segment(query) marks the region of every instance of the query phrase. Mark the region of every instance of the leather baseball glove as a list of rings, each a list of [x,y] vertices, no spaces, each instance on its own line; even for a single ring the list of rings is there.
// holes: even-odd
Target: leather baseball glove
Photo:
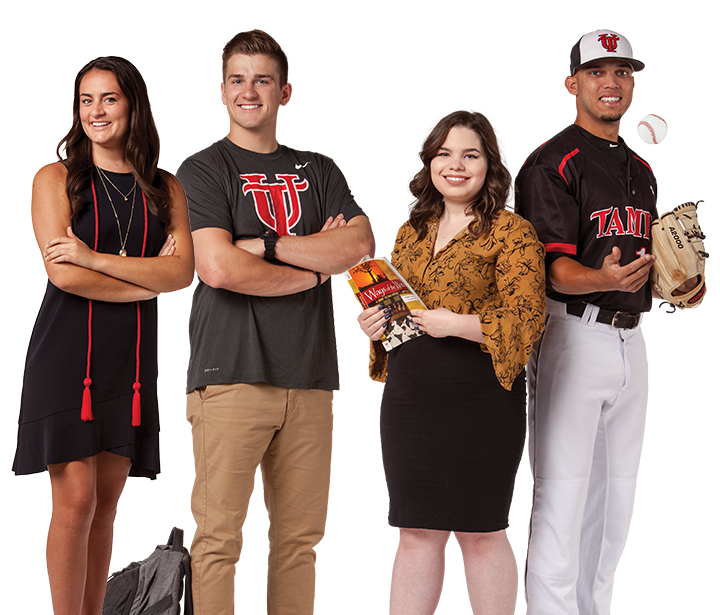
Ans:
[[[697,203],[689,202],[680,205],[653,222],[651,228],[651,253],[657,257],[650,274],[651,285],[665,301],[682,309],[695,307],[701,303],[706,293],[705,276],[705,260],[708,256],[702,240],[706,238],[700,228],[697,218],[697,206],[701,201]],[[695,280],[693,287],[689,292],[678,291],[679,287],[689,280]]]

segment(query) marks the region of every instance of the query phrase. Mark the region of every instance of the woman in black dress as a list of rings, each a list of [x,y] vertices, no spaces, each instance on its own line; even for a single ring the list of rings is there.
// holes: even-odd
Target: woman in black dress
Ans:
[[[60,161],[41,168],[33,181],[32,222],[49,281],[30,343],[25,370],[14,472],[21,475],[49,470],[53,507],[47,546],[47,561],[54,615],[100,615],[111,554],[113,524],[117,503],[128,475],[154,477],[159,472],[156,343],[157,294],[187,287],[193,279],[193,257],[186,202],[180,183],[171,175],[158,169],[159,143],[143,79],[133,64],[116,56],[92,60],[78,73],[75,83],[72,128],[57,148]],[[66,159],[59,156],[64,145]]]
[[[387,352],[379,342],[390,315],[374,307],[362,312],[357,321],[373,342],[370,369],[372,378],[386,382],[381,409],[381,434],[383,459],[390,497],[389,524],[400,527],[400,541],[393,571],[390,615],[431,615],[438,603],[443,582],[445,545],[453,532],[462,550],[472,613],[488,615],[513,615],[517,591],[517,566],[505,533],[516,472],[523,451],[525,432],[525,366],[533,343],[542,333],[544,312],[543,248],[529,223],[504,208],[512,179],[502,162],[493,128],[482,114],[462,111],[447,116],[431,131],[420,154],[424,166],[409,185],[416,199],[407,222],[398,233],[391,261],[429,309],[410,311],[416,323],[425,334]]]

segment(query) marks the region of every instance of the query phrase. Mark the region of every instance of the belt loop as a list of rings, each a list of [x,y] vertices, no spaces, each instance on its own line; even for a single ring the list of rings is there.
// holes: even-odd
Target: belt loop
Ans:
[[[582,324],[590,325],[591,326],[595,324],[597,317],[600,308],[590,303],[585,303],[585,309],[583,315],[581,319]]]

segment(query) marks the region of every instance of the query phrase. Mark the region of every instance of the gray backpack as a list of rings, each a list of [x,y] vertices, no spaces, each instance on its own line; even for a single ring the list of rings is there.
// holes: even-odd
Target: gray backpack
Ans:
[[[180,601],[185,587],[184,615],[193,615],[191,584],[190,555],[183,545],[183,529],[173,528],[167,545],[161,545],[145,560],[132,563],[121,571],[113,573],[108,580],[101,615],[177,615],[181,614]]]

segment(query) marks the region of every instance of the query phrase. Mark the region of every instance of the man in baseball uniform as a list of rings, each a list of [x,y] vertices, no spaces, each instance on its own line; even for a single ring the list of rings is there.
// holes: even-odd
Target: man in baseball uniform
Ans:
[[[650,224],[656,217],[656,181],[649,164],[628,148],[619,135],[620,120],[632,102],[635,72],[643,69],[626,38],[608,29],[585,34],[571,49],[570,73],[564,85],[576,101],[577,114],[575,122],[530,154],[516,180],[516,211],[532,222],[546,248],[547,288],[547,326],[543,338],[537,343],[528,366],[530,439],[530,457],[535,483],[526,575],[527,615],[609,615],[614,574],[628,535],[644,430],[648,387],[646,350],[640,327],[642,313],[650,310],[652,295],[648,277],[654,258],[650,253]]]
[[[315,546],[323,537],[328,502],[332,425],[332,396],[339,383],[329,275],[342,272],[375,250],[370,223],[355,201],[340,170],[328,157],[279,145],[276,136],[277,114],[291,99],[287,58],[277,42],[265,32],[255,30],[238,34],[224,47],[222,97],[231,122],[228,136],[184,161],[177,174],[187,194],[199,283],[194,294],[190,323],[191,352],[187,389],[187,415],[192,427],[196,473],[191,505],[197,528],[191,548],[195,615],[231,615],[234,611],[234,575],[242,544],[242,532],[257,467],[261,465],[265,500],[270,520],[267,607],[268,615],[309,615],[313,612],[315,577]]]

